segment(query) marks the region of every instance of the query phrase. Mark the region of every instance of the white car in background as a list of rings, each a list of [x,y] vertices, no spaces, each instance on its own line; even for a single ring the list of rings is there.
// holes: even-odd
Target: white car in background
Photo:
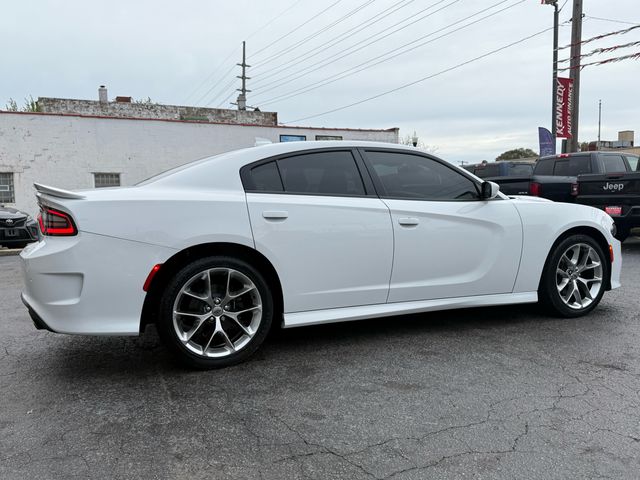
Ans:
[[[43,239],[22,251],[25,285],[22,297],[36,325],[54,332],[93,335],[137,335],[154,322],[165,345],[185,363],[196,368],[217,368],[245,360],[261,345],[273,323],[291,327],[456,308],[541,302],[559,316],[574,317],[589,313],[600,301],[605,291],[620,286],[621,244],[612,236],[613,220],[600,210],[579,205],[503,196],[495,185],[439,159],[405,146],[367,142],[338,141],[285,143],[233,151],[180,167],[132,187],[74,192],[36,185]]]

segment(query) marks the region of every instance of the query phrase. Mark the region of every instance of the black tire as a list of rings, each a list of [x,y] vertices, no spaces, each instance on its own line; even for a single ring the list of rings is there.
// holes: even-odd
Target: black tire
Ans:
[[[158,334],[169,351],[185,366],[196,369],[211,369],[227,367],[247,360],[262,344],[270,329],[274,312],[274,304],[271,291],[262,274],[250,264],[237,258],[225,256],[211,256],[194,261],[178,271],[168,283],[161,298],[157,323]],[[214,276],[218,270],[229,269],[249,280],[255,288],[247,293],[252,298],[246,301],[256,300],[255,290],[257,290],[261,307],[261,318],[248,342],[238,349],[221,357],[210,357],[206,354],[207,346],[199,345],[205,353],[192,351],[199,346],[189,341],[185,344],[179,337],[178,327],[174,326],[174,305],[184,300],[177,300],[178,296],[188,299],[182,291],[197,276],[215,268]],[[226,325],[223,339],[234,341],[226,328],[237,328],[238,338],[247,340],[248,335],[221,310],[226,300],[214,307],[212,286],[209,295],[211,302],[203,301],[203,308],[211,311],[211,317],[202,323],[202,337],[207,336],[221,325]],[[214,332],[209,338],[219,340]],[[178,326],[184,317],[178,317]],[[212,317],[217,309],[218,317]],[[241,296],[237,299],[243,298],[242,303],[247,298]],[[195,300],[197,306],[202,300]],[[229,302],[235,302],[240,300],[229,300]],[[223,298],[227,298],[228,291]],[[219,349],[226,348],[222,345]]]
[[[610,266],[609,258],[605,254],[599,244],[590,236],[582,234],[576,234],[563,239],[554,246],[547,259],[542,275],[538,292],[540,304],[550,313],[556,316],[571,318],[579,317],[588,314],[598,305],[602,298],[609,278]],[[587,306],[579,308],[573,308],[566,304],[563,300],[558,290],[558,280],[562,278],[564,274],[559,276],[557,272],[561,258],[568,249],[577,245],[587,245],[592,248],[597,256],[602,267],[600,289]],[[582,289],[579,294],[585,293]],[[584,275],[591,275],[589,272]],[[574,298],[575,304],[578,301]]]

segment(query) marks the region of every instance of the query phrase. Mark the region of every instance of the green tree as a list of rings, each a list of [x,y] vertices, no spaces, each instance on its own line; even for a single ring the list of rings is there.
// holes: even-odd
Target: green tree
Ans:
[[[5,111],[16,112],[18,111],[18,107],[17,103],[13,98],[9,98],[5,106]]]
[[[538,153],[528,148],[518,148],[507,151],[496,157],[496,161],[507,160],[514,160],[524,158],[538,157]]]

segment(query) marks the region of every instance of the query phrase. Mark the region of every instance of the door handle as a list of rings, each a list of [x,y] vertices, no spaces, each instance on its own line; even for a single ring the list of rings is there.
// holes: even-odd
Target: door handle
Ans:
[[[263,211],[262,215],[264,219],[273,220],[283,220],[287,218],[288,218],[288,212],[284,211]]]
[[[419,220],[417,218],[411,217],[408,217],[404,218],[400,218],[398,219],[398,223],[403,226],[416,226],[419,224]]]

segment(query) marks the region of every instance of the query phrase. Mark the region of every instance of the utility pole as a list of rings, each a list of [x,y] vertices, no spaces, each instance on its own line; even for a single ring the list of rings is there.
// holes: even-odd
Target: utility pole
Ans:
[[[577,152],[579,145],[578,133],[579,127],[580,78],[581,48],[582,27],[583,7],[583,0],[573,0],[572,28],[570,62],[570,77],[573,81],[573,94],[571,100],[571,138],[567,140],[567,152]]]
[[[552,88],[552,117],[551,130],[554,141],[556,141],[556,135],[557,131],[556,122],[557,98],[557,87],[558,65],[558,40],[559,18],[558,0],[543,0],[543,3],[554,7],[554,15],[553,19],[554,25],[553,50]]]
[[[603,101],[599,100],[599,107],[598,126],[598,133],[597,150],[600,150],[601,140],[601,120],[602,106],[602,102]]]
[[[251,91],[246,89],[246,81],[251,78],[246,76],[246,68],[251,66],[246,63],[246,43],[244,40],[242,43],[242,63],[236,64],[242,67],[242,75],[236,77],[242,80],[241,88],[236,90],[240,92],[237,98],[237,102],[233,104],[238,106],[238,110],[246,111],[246,93]]]

